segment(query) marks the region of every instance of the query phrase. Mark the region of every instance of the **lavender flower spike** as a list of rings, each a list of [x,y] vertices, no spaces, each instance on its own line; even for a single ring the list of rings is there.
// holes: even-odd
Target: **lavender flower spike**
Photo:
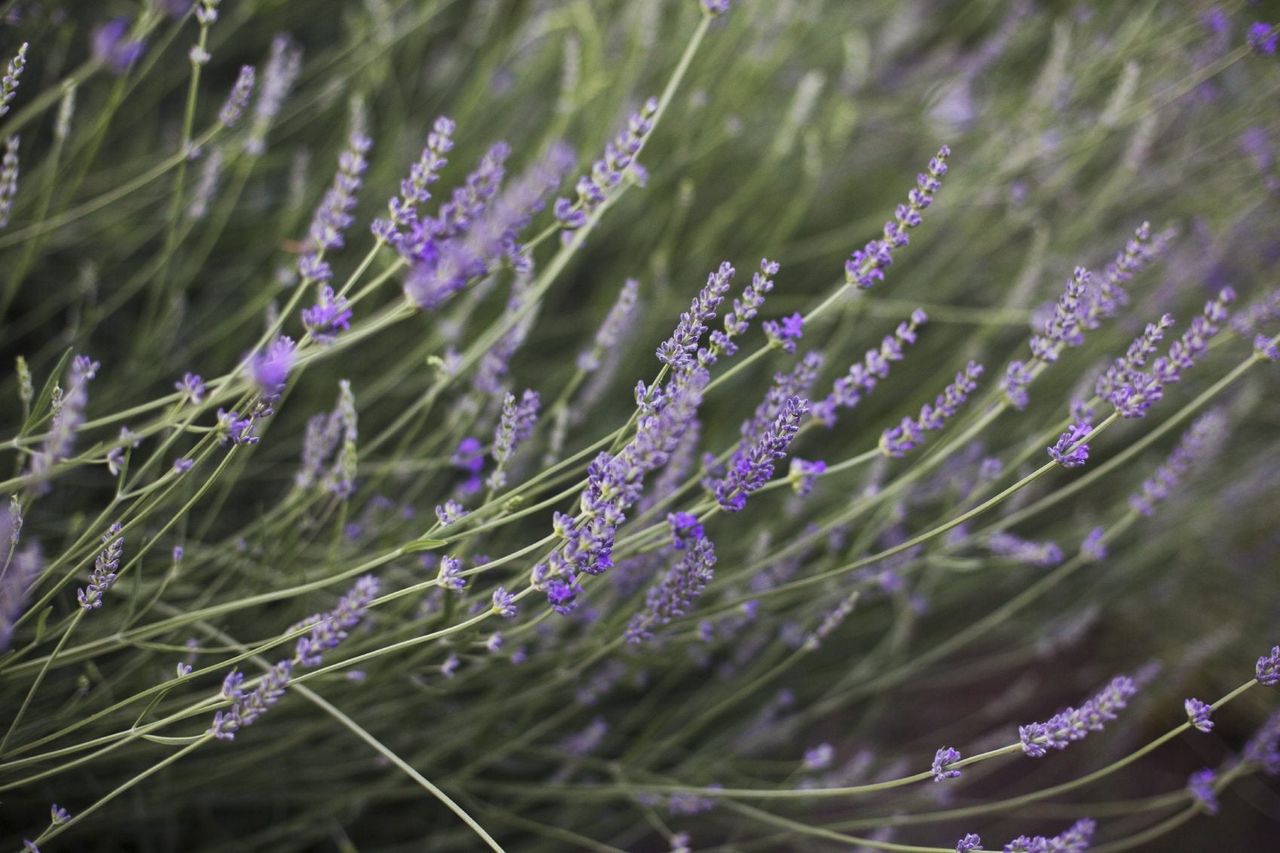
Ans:
[[[17,193],[17,183],[19,175],[19,136],[15,134],[8,137],[5,142],[5,152],[0,162],[0,229],[8,225],[11,215],[13,203]]]
[[[740,511],[745,505],[748,495],[764,486],[773,475],[774,462],[785,456],[787,448],[795,436],[808,409],[808,402],[794,395],[785,401],[773,422],[756,441],[736,451],[726,475],[712,486],[716,500],[723,509],[730,512]]]
[[[922,309],[915,309],[908,320],[900,323],[893,334],[884,337],[879,348],[870,350],[865,355],[863,360],[852,365],[846,375],[835,381],[832,390],[826,399],[814,405],[811,412],[815,420],[830,428],[835,426],[837,410],[841,408],[853,408],[875,389],[879,381],[888,378],[891,363],[904,359],[904,348],[916,342],[918,328],[928,322],[928,317]]]
[[[1198,730],[1206,733],[1212,731],[1215,723],[1210,719],[1213,709],[1211,705],[1196,698],[1187,698],[1184,703],[1184,707],[1191,725]]]
[[[1265,686],[1274,686],[1280,683],[1280,646],[1274,646],[1269,655],[1259,656],[1256,666],[1256,677],[1259,683]]]
[[[314,615],[292,627],[290,632],[309,625],[311,629],[309,633],[296,641],[293,663],[306,667],[318,666],[322,661],[323,653],[338,646],[363,619],[371,602],[377,597],[379,586],[378,579],[370,574],[359,578],[350,590],[341,597],[335,607],[326,613]]]
[[[567,241],[575,230],[582,228],[591,216],[605,201],[609,193],[629,174],[637,181],[643,182],[643,171],[635,160],[653,127],[653,121],[658,109],[658,100],[651,97],[644,102],[640,109],[629,117],[626,127],[606,146],[603,157],[594,163],[589,173],[581,177],[576,184],[577,200],[573,202],[566,198],[560,198],[555,203],[554,212],[562,227],[562,239]]]
[[[336,341],[338,332],[349,329],[353,312],[348,306],[348,301],[345,296],[335,294],[331,286],[325,285],[321,290],[320,298],[316,304],[302,311],[301,318],[304,325],[317,343],[323,345],[329,345]]]
[[[917,418],[904,418],[900,425],[883,431],[879,448],[888,456],[899,458],[924,443],[924,432],[940,430],[948,419],[954,416],[977,386],[976,380],[983,374],[983,366],[971,360],[964,371],[957,373],[954,381],[935,400],[934,405],[924,404]]]
[[[691,369],[696,363],[694,357],[702,337],[706,332],[708,323],[715,318],[719,306],[727,293],[736,271],[726,260],[721,263],[718,269],[709,275],[707,283],[692,301],[689,310],[682,313],[673,335],[662,343],[657,350],[657,357],[660,362],[678,372]]]
[[[626,279],[618,297],[595,336],[592,347],[580,353],[577,359],[577,368],[587,374],[598,370],[602,363],[602,357],[613,349],[623,337],[627,326],[634,313],[638,296],[639,282],[635,279]]]
[[[722,356],[731,356],[737,352],[737,345],[734,339],[747,331],[750,321],[756,317],[768,293],[772,291],[774,284],[773,277],[781,267],[777,262],[762,258],[758,270],[744,290],[741,299],[734,299],[732,310],[725,315],[722,330],[713,331],[709,337],[710,347],[699,349],[697,355],[699,363],[706,367],[713,364]],[[801,332],[792,323],[792,331],[786,332],[776,329],[770,336],[788,335],[789,353],[795,350],[794,340],[799,338]]]
[[[67,375],[65,392],[55,389],[53,400],[54,411],[52,424],[40,451],[33,455],[31,462],[31,474],[42,483],[52,470],[55,464],[69,456],[74,445],[75,435],[84,420],[88,399],[88,384],[96,375],[101,364],[84,355],[77,355],[73,359]]]
[[[939,749],[936,753],[932,763],[931,770],[935,782],[941,782],[953,778],[958,778],[961,774],[960,769],[951,769],[950,765],[961,760],[961,753],[953,747],[945,747]]]
[[[628,643],[640,643],[653,637],[653,631],[687,612],[712,579],[716,555],[711,541],[703,535],[686,544],[681,557],[648,591],[644,610],[635,615],[626,628],[625,637]]]
[[[249,65],[243,65],[235,83],[219,113],[219,122],[226,128],[233,128],[238,124],[247,108],[256,82],[256,75],[254,67]]]
[[[6,73],[0,81],[0,118],[10,111],[10,105],[16,96],[22,74],[25,67],[29,44],[24,42],[19,48],[16,54],[8,63]]]
[[[332,183],[314,214],[308,230],[307,250],[299,260],[299,273],[308,280],[326,282],[333,276],[330,267],[321,259],[324,252],[344,247],[344,233],[353,221],[352,213],[367,165],[366,155],[372,144],[370,138],[361,133],[354,132],[349,136],[346,149],[339,155],[339,166]]]
[[[1077,708],[1070,707],[1043,722],[1033,723],[1019,727],[1019,737],[1024,753],[1030,757],[1037,758],[1044,756],[1049,748],[1063,750],[1070,742],[1081,740],[1091,731],[1101,731],[1105,722],[1116,719],[1117,712],[1125,707],[1130,699],[1137,693],[1137,686],[1133,679],[1127,676],[1117,676],[1104,689]]]
[[[1188,779],[1187,788],[1193,799],[1199,803],[1207,814],[1216,815],[1220,809],[1214,786],[1217,776],[1211,768],[1205,768],[1191,774]]]
[[[1212,455],[1225,437],[1227,420],[1221,411],[1214,410],[1200,417],[1184,434],[1177,447],[1151,477],[1142,484],[1140,491],[1129,497],[1129,504],[1133,510],[1144,516],[1152,516],[1156,505],[1169,497],[1178,483],[1196,461]]]
[[[116,521],[103,536],[105,546],[96,559],[94,568],[88,586],[77,590],[77,599],[83,611],[100,608],[105,594],[116,581],[124,546],[124,538],[121,534],[122,526]]]
[[[411,167],[409,176],[400,182],[400,194],[391,199],[388,205],[388,217],[375,220],[372,230],[375,237],[399,249],[402,241],[410,228],[418,223],[419,209],[432,196],[429,187],[438,180],[440,172],[448,161],[446,156],[453,148],[453,135],[457,126],[452,120],[441,115],[434,122],[419,160]]]
[[[505,467],[519,445],[532,435],[540,404],[539,396],[536,391],[526,390],[518,404],[514,395],[508,393],[504,400],[500,422],[495,432],[492,453],[497,467],[487,480],[488,487],[496,491],[506,485]]]
[[[846,284],[864,289],[870,288],[884,278],[884,270],[892,263],[894,250],[909,243],[908,231],[921,223],[921,212],[931,205],[934,195],[941,186],[941,178],[948,172],[947,159],[951,153],[949,146],[943,145],[929,163],[927,173],[918,175],[917,186],[910,191],[907,204],[898,204],[894,219],[886,222],[883,231],[883,238],[870,241],[861,250],[855,251],[845,265]]]
[[[280,336],[267,345],[265,350],[254,355],[250,360],[249,369],[250,378],[264,397],[271,399],[278,397],[283,390],[296,358],[294,341],[286,336]]]
[[[973,833],[968,833],[957,842],[955,849],[957,853],[970,853],[982,850],[982,841],[980,835]]]
[[[1081,467],[1087,462],[1089,451],[1089,445],[1080,442],[1094,429],[1091,424],[1085,422],[1071,425],[1048,450],[1049,456],[1060,465],[1065,468],[1074,468]]]
[[[288,36],[281,34],[272,39],[271,51],[262,78],[262,82],[254,107],[254,114],[244,146],[245,153],[255,157],[265,153],[266,137],[301,69],[301,51],[294,46]]]
[[[239,687],[239,680],[233,679],[238,673],[233,672],[224,683],[223,694],[234,701],[229,711],[216,711],[209,733],[216,739],[227,741],[234,740],[235,736],[242,728],[253,723],[283,696],[292,674],[293,666],[291,660],[283,660],[270,669],[252,693],[244,693]]]

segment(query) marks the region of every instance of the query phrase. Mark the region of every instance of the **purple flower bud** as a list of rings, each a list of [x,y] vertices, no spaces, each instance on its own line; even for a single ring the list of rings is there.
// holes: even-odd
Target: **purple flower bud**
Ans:
[[[1213,731],[1214,723],[1210,718],[1213,710],[1211,705],[1196,698],[1189,698],[1183,703],[1190,722],[1193,727],[1203,732]]]
[[[502,617],[507,619],[514,618],[517,613],[517,608],[514,595],[506,591],[504,587],[500,586],[492,593],[492,607],[493,611]]]
[[[1187,788],[1194,800],[1198,802],[1206,813],[1210,815],[1216,815],[1220,809],[1214,786],[1217,776],[1211,768],[1205,768],[1191,774],[1188,779]]]
[[[1277,33],[1275,28],[1263,22],[1254,22],[1247,31],[1247,44],[1252,51],[1260,55],[1274,55],[1277,50]]]
[[[1087,462],[1089,451],[1089,446],[1080,442],[1093,430],[1092,424],[1086,423],[1075,423],[1061,434],[1054,446],[1048,448],[1048,453],[1053,460],[1065,468],[1074,468],[1081,467]]]
[[[352,312],[348,306],[348,300],[343,296],[335,294],[332,288],[326,285],[322,288],[319,300],[316,304],[303,310],[301,316],[302,322],[316,342],[323,345],[333,344],[337,337],[337,332],[349,329]]]
[[[982,849],[982,844],[981,837],[974,833],[968,833],[956,843],[956,853],[972,853],[972,851],[978,851]]]
[[[273,399],[282,393],[289,374],[293,368],[296,356],[294,341],[286,336],[280,336],[267,345],[266,349],[252,356],[249,366],[250,377],[266,399]]]
[[[252,94],[256,79],[254,66],[243,65],[235,83],[219,113],[219,121],[225,128],[233,128],[238,124],[248,106]]]
[[[131,40],[127,38],[128,22],[122,18],[116,18],[96,28],[92,38],[92,53],[95,60],[107,66],[110,71],[118,75],[127,72],[130,68],[141,56],[146,46],[141,40]]]
[[[925,431],[941,430],[946,421],[955,415],[977,386],[977,380],[983,373],[983,365],[970,361],[964,371],[957,373],[955,379],[935,400],[934,405],[924,404],[917,419],[905,418],[900,425],[883,431],[879,447],[887,456],[902,457],[923,443]]]
[[[931,770],[935,782],[941,782],[947,779],[958,778],[961,774],[960,769],[950,769],[950,765],[961,760],[962,756],[960,752],[952,747],[945,747],[937,750],[931,766]]]
[[[1089,699],[1078,708],[1069,707],[1046,721],[1019,726],[1019,736],[1024,753],[1030,757],[1037,758],[1044,756],[1048,748],[1063,749],[1071,742],[1081,740],[1091,731],[1101,731],[1105,722],[1116,719],[1117,714],[1137,692],[1137,686],[1133,679],[1127,676],[1117,676],[1103,690]]]
[[[1256,666],[1256,677],[1259,683],[1266,686],[1274,686],[1280,683],[1280,646],[1274,646],[1269,655],[1259,656]]]
[[[5,152],[0,162],[0,228],[4,227],[9,223],[13,204],[18,188],[19,166],[19,151],[20,137],[15,134],[7,138],[5,144]]]
[[[25,67],[29,45],[25,41],[19,48],[14,57],[9,61],[6,71],[0,83],[0,118],[10,111],[10,103],[16,98],[21,76]]]
[[[918,175],[917,187],[908,194],[908,204],[898,206],[894,219],[886,223],[883,230],[883,238],[870,241],[861,250],[855,251],[845,265],[846,284],[865,289],[872,287],[884,278],[884,271],[893,261],[893,250],[909,243],[908,231],[921,223],[920,213],[932,204],[933,196],[941,186],[941,179],[947,172],[946,161],[951,152],[945,144],[929,162],[928,173]]]
[[[124,538],[121,533],[122,525],[118,522],[112,524],[102,538],[105,546],[98,555],[87,587],[77,589],[77,599],[82,610],[87,611],[101,607],[104,595],[116,581],[124,548]]]

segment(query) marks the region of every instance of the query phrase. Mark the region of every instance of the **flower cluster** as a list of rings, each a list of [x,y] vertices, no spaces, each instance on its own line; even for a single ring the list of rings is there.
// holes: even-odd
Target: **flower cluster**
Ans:
[[[971,360],[964,370],[956,374],[954,381],[944,389],[943,393],[936,397],[934,404],[924,404],[918,417],[905,417],[899,426],[887,429],[882,434],[879,447],[886,456],[901,457],[922,444],[925,438],[924,432],[941,430],[947,420],[954,416],[977,386],[977,379],[983,374],[983,366]]]
[[[606,202],[609,193],[629,174],[639,183],[645,183],[645,173],[636,159],[644,145],[658,110],[658,100],[651,97],[644,102],[639,110],[630,116],[625,127],[605,148],[603,157],[594,163],[589,173],[580,177],[575,186],[577,197],[576,202],[565,198],[558,199],[554,206],[555,216],[562,228],[562,238],[569,240],[574,232],[586,225],[590,216]]]
[[[917,342],[917,330],[928,321],[927,313],[917,308],[907,321],[899,323],[893,334],[884,337],[879,347],[867,351],[862,361],[854,363],[845,375],[835,381],[832,390],[825,399],[814,404],[811,411],[814,419],[828,427],[835,427],[838,408],[854,408],[863,398],[874,390],[879,381],[888,378],[891,363],[904,359],[904,347]]]
[[[673,535],[680,540],[680,557],[646,593],[645,607],[631,619],[624,634],[628,643],[638,643],[651,639],[654,631],[687,612],[713,578],[716,559],[714,547],[699,527],[680,526],[682,521],[674,521],[671,525]]]
[[[1116,719],[1117,712],[1123,709],[1138,690],[1135,680],[1128,676],[1117,676],[1101,691],[1077,708],[1070,707],[1045,721],[1019,726],[1019,739],[1024,753],[1033,758],[1043,757],[1049,748],[1062,750],[1071,742],[1083,739],[1091,731],[1101,731],[1107,721]]]
[[[892,264],[894,250],[910,243],[908,231],[922,223],[921,213],[931,205],[935,194],[941,187],[941,179],[948,171],[947,160],[951,152],[945,144],[929,162],[927,172],[918,175],[916,187],[909,192],[907,203],[898,205],[895,211],[895,218],[885,223],[883,230],[883,239],[870,240],[862,249],[855,251],[845,265],[845,277],[848,285],[868,289],[884,279],[884,269]]]
[[[77,600],[82,610],[87,611],[101,607],[106,592],[113,586],[117,579],[124,547],[124,539],[121,522],[114,522],[102,537],[105,546],[98,554],[87,586],[77,590]]]

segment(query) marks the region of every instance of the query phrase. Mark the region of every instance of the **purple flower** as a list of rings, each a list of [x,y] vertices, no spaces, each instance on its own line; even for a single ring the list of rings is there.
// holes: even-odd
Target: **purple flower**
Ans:
[[[947,172],[947,159],[951,153],[949,147],[944,145],[929,162],[927,173],[918,175],[917,186],[908,193],[908,203],[897,205],[894,219],[886,223],[883,229],[883,238],[870,241],[861,250],[855,251],[845,265],[845,275],[847,284],[865,289],[873,286],[884,278],[883,270],[892,263],[894,250],[909,243],[908,230],[921,224],[921,212],[931,205],[934,195],[941,186],[941,179]]]
[[[517,608],[514,595],[509,592],[504,587],[500,586],[492,593],[492,607],[493,611],[504,618],[510,619],[515,617],[517,613]]]
[[[532,435],[539,409],[540,399],[538,393],[531,390],[525,390],[518,404],[514,395],[508,393],[504,399],[500,421],[494,435],[492,456],[496,464],[495,470],[488,479],[489,488],[496,491],[505,485],[506,479],[504,468],[518,446]]]
[[[331,185],[313,215],[308,231],[306,250],[299,262],[299,271],[304,278],[321,282],[328,281],[332,275],[327,263],[320,259],[324,252],[340,249],[344,246],[344,233],[353,221],[353,213],[367,164],[365,156],[371,146],[371,138],[354,131],[348,138],[347,146],[339,156],[339,165]]]
[[[802,420],[808,410],[808,402],[797,396],[792,396],[783,403],[776,417],[755,441],[743,445],[735,452],[724,477],[714,481],[710,485],[716,499],[722,508],[730,512],[740,511],[745,505],[748,495],[764,486],[773,475],[774,463],[785,455],[788,447],[798,431]]]
[[[333,610],[311,616],[291,628],[291,632],[310,625],[310,632],[296,640],[294,663],[304,667],[314,667],[320,665],[323,653],[338,646],[363,619],[372,601],[377,597],[379,586],[378,579],[370,574],[359,578],[350,590],[340,598]]]
[[[274,340],[262,351],[253,355],[249,364],[249,376],[265,398],[270,399],[278,397],[282,392],[296,359],[295,345],[292,339],[282,335]]]
[[[10,105],[16,96],[22,74],[25,67],[29,44],[24,42],[7,65],[6,72],[0,82],[0,118],[10,111]]]
[[[251,156],[259,156],[265,152],[266,135],[278,114],[301,69],[301,51],[295,48],[287,35],[278,35],[273,40],[270,53],[254,107],[254,115],[244,145],[244,151]]]
[[[1191,725],[1198,730],[1207,733],[1212,731],[1215,723],[1210,719],[1213,709],[1211,705],[1196,698],[1187,698],[1184,703],[1184,707]]]
[[[1137,686],[1132,678],[1122,675],[1115,678],[1102,690],[1077,708],[1069,707],[1046,721],[1019,726],[1019,737],[1024,753],[1033,758],[1039,758],[1047,754],[1047,748],[1064,749],[1070,742],[1083,739],[1091,731],[1101,731],[1106,722],[1115,719],[1118,711],[1124,708],[1137,691]]]
[[[1031,353],[1043,363],[1054,363],[1065,347],[1079,346],[1084,339],[1081,323],[1082,305],[1089,291],[1091,280],[1091,273],[1085,267],[1076,267],[1061,296],[1055,306],[1053,315],[1045,321],[1041,333],[1032,337],[1030,343]]]
[[[50,821],[52,825],[60,825],[68,822],[71,818],[71,812],[55,803],[50,806]]]
[[[941,430],[948,419],[954,416],[977,386],[977,379],[983,374],[983,366],[971,360],[964,370],[956,374],[954,381],[936,398],[933,405],[925,404],[917,418],[904,418],[900,425],[883,431],[879,447],[887,456],[902,457],[923,443],[925,431]]]
[[[1214,786],[1217,775],[1211,768],[1204,768],[1191,774],[1188,779],[1187,788],[1193,799],[1199,803],[1207,814],[1216,815],[1220,809]]]
[[[7,651],[11,645],[15,624],[24,611],[28,590],[39,576],[44,562],[38,545],[34,544],[18,549],[22,524],[20,505],[13,500],[8,513],[0,516],[0,553],[5,555],[0,561],[1,566],[7,561],[7,569],[0,573],[0,652]]]
[[[648,590],[644,609],[632,618],[624,633],[628,643],[640,643],[653,637],[653,631],[667,624],[675,618],[686,613],[701,594],[714,575],[715,551],[711,541],[704,536],[690,542],[677,562],[662,575]]]
[[[1272,714],[1246,743],[1242,751],[1242,759],[1257,766],[1265,773],[1272,776],[1280,774],[1280,710]]]
[[[243,65],[235,83],[219,113],[219,121],[225,128],[233,128],[238,124],[248,106],[256,80],[255,70],[253,66]]]
[[[803,763],[804,768],[809,771],[820,771],[830,766],[835,756],[835,749],[830,743],[823,743],[804,752]]]
[[[418,223],[419,208],[431,198],[430,186],[438,180],[440,172],[448,162],[446,156],[453,147],[453,135],[456,129],[455,123],[447,117],[441,116],[435,120],[419,159],[411,168],[409,176],[401,182],[399,195],[391,199],[388,206],[389,218],[375,220],[372,229],[375,237],[400,249],[407,232]]]
[[[1274,686],[1280,683],[1280,646],[1274,646],[1269,655],[1265,655],[1258,658],[1255,670],[1257,679],[1260,684],[1267,686]]]
[[[702,6],[706,14],[712,17],[717,17],[725,14],[729,11],[731,4],[731,0],[702,0]]]
[[[636,160],[652,129],[658,106],[658,99],[650,97],[644,102],[639,110],[629,117],[626,125],[605,148],[603,157],[594,163],[589,173],[580,177],[575,186],[577,193],[576,202],[562,197],[554,205],[555,216],[563,228],[562,239],[567,241],[575,230],[582,228],[591,216],[606,200],[609,192],[619,185],[629,172],[635,179],[643,177]]]
[[[1250,49],[1260,55],[1274,55],[1277,50],[1277,34],[1272,26],[1262,22],[1254,22],[1247,31],[1247,43]]]
[[[700,365],[707,366],[713,364],[722,356],[733,356],[738,348],[734,339],[747,331],[750,321],[756,317],[768,293],[772,291],[774,283],[771,277],[778,272],[781,265],[768,259],[762,259],[758,271],[754,274],[751,282],[745,287],[741,298],[733,301],[732,309],[725,316],[722,330],[712,331],[709,337],[710,347],[699,349],[696,356]],[[794,340],[789,340],[782,345],[789,352],[795,352]],[[769,332],[770,324],[765,324],[766,331],[772,339],[775,333]],[[797,331],[793,338],[798,339],[800,327],[796,326]]]
[[[566,149],[558,145],[498,195],[510,149],[504,142],[491,147],[477,167],[434,218],[419,221],[398,247],[414,264],[403,285],[408,298],[421,310],[432,310],[505,260],[517,273],[517,282],[531,274],[532,261],[524,252],[517,237],[544,203],[546,194],[558,183],[568,164]]]
[[[982,850],[982,841],[980,836],[974,833],[968,833],[956,843],[956,853],[972,853],[972,851],[977,851]]]
[[[637,304],[639,282],[634,279],[626,279],[615,302],[595,336],[592,348],[581,353],[577,360],[577,367],[585,373],[595,372],[601,365],[601,359],[604,354],[612,352],[620,343],[626,334]]]
[[[1226,418],[1220,410],[1213,410],[1197,419],[1182,437],[1178,445],[1168,458],[1142,486],[1139,492],[1129,496],[1129,506],[1143,516],[1153,516],[1156,505],[1169,497],[1179,482],[1196,461],[1212,455],[1224,439],[1226,431]]]
[[[202,379],[199,375],[189,372],[184,374],[182,379],[174,383],[174,387],[178,390],[184,401],[194,404],[202,402],[206,393],[206,389]]]
[[[103,549],[98,555],[87,587],[77,589],[77,599],[83,611],[100,608],[105,594],[116,581],[124,548],[124,538],[121,532],[123,526],[118,522],[114,522],[102,538],[105,544]]]
[[[1274,338],[1269,338],[1265,335],[1259,334],[1254,337],[1253,345],[1255,352],[1262,358],[1271,362],[1275,362],[1280,361],[1280,343]]]
[[[993,534],[988,538],[988,546],[993,554],[1010,558],[1018,562],[1038,567],[1049,567],[1059,564],[1063,559],[1063,552],[1057,544],[1052,542],[1033,542],[1009,533],[1002,532]]]
[[[448,526],[459,521],[467,515],[468,511],[460,504],[456,501],[452,500],[447,500],[444,504],[438,505],[435,509],[435,513],[439,522],[443,526]]]
[[[1081,467],[1087,462],[1089,451],[1089,446],[1080,442],[1094,429],[1090,423],[1085,422],[1072,424],[1047,451],[1050,457],[1064,468],[1074,468]]]
[[[958,778],[961,774],[960,769],[951,769],[950,765],[961,760],[961,753],[953,747],[945,747],[937,750],[931,766],[934,782],[941,782],[947,779]]]
[[[778,347],[789,353],[794,353],[798,342],[803,334],[803,316],[797,312],[778,321],[768,321],[761,325],[769,340],[771,345]]]
[[[293,665],[291,659],[281,661],[271,668],[251,693],[245,693],[238,687],[243,678],[242,674],[233,671],[224,682],[223,695],[234,702],[229,710],[216,712],[209,732],[217,739],[227,741],[234,740],[235,736],[242,728],[253,723],[283,696],[292,674]]]
[[[348,305],[348,300],[343,296],[335,294],[332,288],[326,285],[322,288],[319,300],[316,304],[303,310],[301,316],[302,322],[316,342],[323,345],[333,344],[337,337],[337,332],[349,329],[353,314]]]
[[[19,160],[19,151],[20,137],[15,134],[8,137],[5,142],[5,152],[0,162],[0,228],[6,226],[10,219],[13,203],[17,193],[20,161]]]
[[[640,499],[646,474],[666,464],[695,419],[709,376],[706,370],[695,365],[691,370],[678,372],[665,388],[653,392],[652,400],[646,394],[637,418],[634,438],[615,455],[602,451],[588,466],[586,484],[579,501],[583,519],[580,523],[560,513],[555,516],[556,533],[564,542],[547,560],[536,565],[532,573],[534,586],[547,592],[549,600],[558,612],[565,613],[573,608],[579,588],[579,574],[603,574],[613,565],[612,550],[618,527],[625,521],[627,511]]]
[[[736,271],[727,261],[721,263],[718,269],[709,275],[707,283],[692,301],[689,310],[683,313],[672,335],[657,348],[657,357],[660,362],[676,371],[687,371],[696,365],[695,355],[702,337],[707,332],[707,324],[717,316],[717,310],[728,291]]]
[[[226,411],[220,408],[217,412],[219,444],[224,446],[229,441],[234,445],[252,445],[258,443],[259,438],[251,432],[255,423],[252,417],[246,418],[240,418],[235,411]]]
[[[1090,561],[1100,561],[1106,557],[1107,551],[1104,541],[1105,531],[1103,527],[1095,526],[1089,533],[1082,542],[1080,549],[1081,556]]]
[[[127,38],[128,22],[122,18],[116,18],[96,28],[92,37],[92,53],[95,60],[107,66],[109,70],[116,74],[124,74],[141,56],[146,45],[140,40],[131,40]]]
[[[789,474],[789,479],[795,492],[802,496],[810,494],[816,483],[817,478],[826,472],[826,463],[820,460],[814,461],[805,460],[797,457],[791,460]]]
[[[173,465],[174,470],[180,473],[184,473],[190,470],[195,465],[194,460],[184,457],[179,457],[174,460]]]
[[[678,550],[683,550],[690,539],[694,540],[703,538],[706,534],[696,515],[685,512],[668,513],[667,521],[672,533],[672,547]]]
[[[466,587],[466,579],[462,577],[460,573],[462,565],[461,559],[453,556],[443,556],[440,561],[437,584],[447,590],[460,591]]]
[[[74,446],[76,432],[84,421],[88,398],[88,383],[94,378],[101,365],[87,356],[77,355],[73,359],[67,373],[65,390],[55,389],[52,406],[54,411],[52,423],[40,450],[31,457],[31,473],[42,485],[56,464],[69,456]]]

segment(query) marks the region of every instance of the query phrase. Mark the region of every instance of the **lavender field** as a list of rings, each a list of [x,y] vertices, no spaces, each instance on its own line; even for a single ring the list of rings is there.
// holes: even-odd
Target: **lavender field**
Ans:
[[[0,853],[67,851],[859,851],[1051,853],[1280,850],[1280,0],[63,0],[0,1]]]

